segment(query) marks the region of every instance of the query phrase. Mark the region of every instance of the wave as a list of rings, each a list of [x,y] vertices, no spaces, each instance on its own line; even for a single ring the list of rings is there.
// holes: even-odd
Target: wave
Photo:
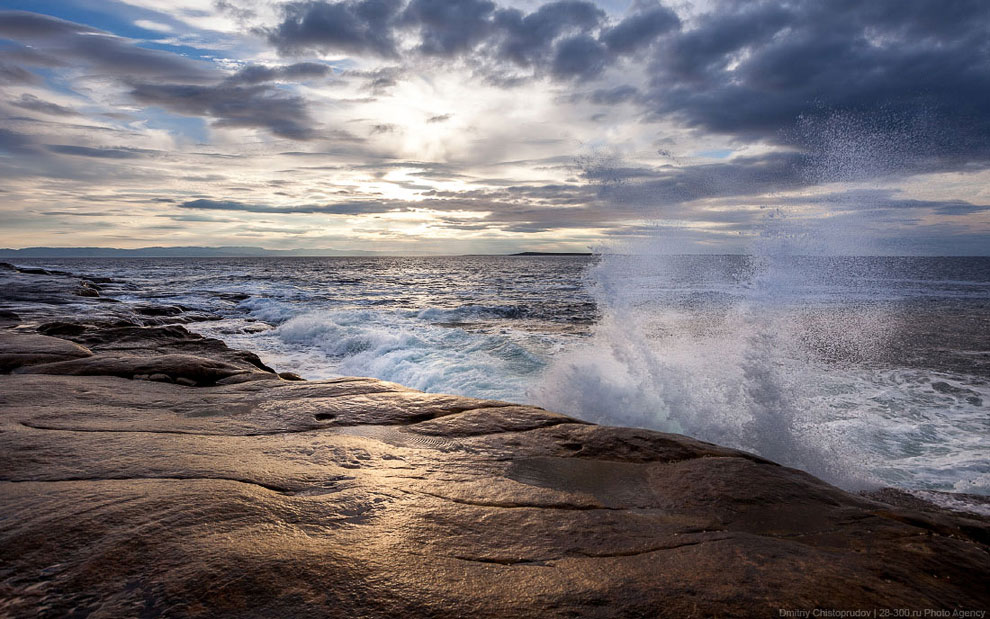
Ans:
[[[836,205],[841,217],[798,215],[792,219],[780,209],[768,209],[762,222],[754,227],[749,257],[739,260],[709,260],[705,271],[695,261],[666,254],[664,226],[647,239],[620,242],[602,251],[601,259],[587,273],[586,282],[603,316],[585,344],[556,357],[529,394],[536,403],[593,421],[676,432],[758,453],[783,464],[800,468],[847,488],[863,488],[879,483],[988,492],[985,441],[989,428],[979,380],[962,375],[951,378],[977,394],[955,399],[948,412],[934,404],[929,374],[889,374],[875,371],[900,318],[891,301],[918,295],[915,288],[903,284],[912,278],[910,261],[848,257],[876,255],[879,248],[870,216],[878,209],[845,203]],[[840,118],[835,127],[820,127],[829,166],[812,184],[844,182],[841,171],[855,173],[883,159],[870,134],[847,135]],[[730,294],[694,297],[694,304],[671,303],[670,282],[704,281]],[[958,295],[983,294],[982,286],[965,283]]]
[[[515,333],[501,327],[496,333],[475,332],[432,323],[475,315],[474,311],[451,313],[445,310],[411,312],[352,309],[340,310],[298,311],[279,302],[252,302],[252,315],[278,321],[274,329],[252,336],[251,346],[268,352],[269,357],[307,378],[316,379],[344,375],[369,376],[400,383],[419,390],[469,395],[476,397],[521,400],[529,383],[545,367],[546,359],[537,351],[549,345],[538,336],[526,333]]]

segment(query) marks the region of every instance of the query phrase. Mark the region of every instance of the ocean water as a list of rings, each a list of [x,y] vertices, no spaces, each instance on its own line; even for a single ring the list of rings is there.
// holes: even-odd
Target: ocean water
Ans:
[[[935,490],[990,494],[990,258],[893,258],[758,256],[680,256],[611,254],[602,256],[487,256],[400,258],[101,259],[18,261],[71,271],[97,273],[116,279],[105,293],[125,302],[178,304],[221,317],[188,325],[193,330],[257,352],[269,365],[313,379],[347,375],[375,376],[423,390],[530,403],[593,421],[676,432],[752,451],[850,488],[889,485],[918,491]]]

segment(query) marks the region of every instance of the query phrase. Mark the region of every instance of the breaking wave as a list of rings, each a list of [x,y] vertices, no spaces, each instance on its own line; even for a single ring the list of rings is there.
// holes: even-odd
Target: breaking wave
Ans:
[[[847,256],[878,254],[877,240],[870,235],[873,206],[866,200],[879,192],[839,191],[838,203],[818,202],[825,212],[815,216],[767,208],[746,257],[697,257],[668,255],[663,226],[648,240],[617,243],[601,250],[601,260],[586,273],[586,283],[602,314],[587,343],[555,357],[529,394],[538,404],[597,422],[676,432],[750,451],[852,489],[881,484],[989,493],[986,437],[990,427],[983,404],[990,395],[986,382],[976,377],[899,369],[884,358],[890,337],[904,317],[892,300],[901,296],[870,285],[878,281],[911,282],[912,274],[895,272],[897,262],[873,260],[866,271],[852,273],[867,263]],[[897,160],[878,149],[869,132],[843,120],[823,128],[820,143],[826,147],[812,182],[841,185],[848,177],[870,178],[871,168],[885,173]],[[675,283],[682,280],[695,286],[678,289]]]

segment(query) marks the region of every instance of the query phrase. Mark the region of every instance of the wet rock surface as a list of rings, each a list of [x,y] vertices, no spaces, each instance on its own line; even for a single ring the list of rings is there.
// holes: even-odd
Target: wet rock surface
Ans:
[[[49,354],[70,358],[12,363],[0,380],[0,616],[339,617],[780,616],[779,609],[988,609],[988,519],[912,502],[895,493],[858,496],[753,455],[677,435],[592,425],[538,408],[417,391],[375,379],[288,381],[237,353],[175,325],[143,324],[125,310],[69,320],[57,303],[24,311],[30,317],[0,330],[0,358]]]

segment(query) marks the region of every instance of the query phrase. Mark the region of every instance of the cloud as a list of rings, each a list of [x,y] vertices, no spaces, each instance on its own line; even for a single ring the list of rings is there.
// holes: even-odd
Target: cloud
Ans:
[[[635,13],[627,17],[619,23],[604,32],[601,39],[610,51],[619,54],[630,54],[650,45],[662,34],[679,29],[681,22],[677,15],[671,9],[657,5],[646,10]]]
[[[498,36],[503,39],[498,49],[500,57],[523,67],[539,64],[545,65],[549,59],[553,44],[563,32],[574,31],[585,33],[597,27],[605,17],[604,12],[592,3],[578,0],[562,0],[542,5],[539,9],[529,14],[524,14],[516,9],[506,9],[499,11],[495,18],[495,23],[499,28]]]
[[[923,200],[899,197],[900,191],[896,189],[874,189],[864,190],[860,189],[841,192],[832,192],[824,195],[807,198],[800,198],[799,201],[807,203],[827,205],[837,210],[864,211],[891,211],[926,210],[938,215],[963,216],[990,211],[990,205],[982,205],[959,199],[935,200]],[[792,198],[783,198],[779,202],[784,204],[797,202]]]
[[[75,116],[80,115],[74,109],[43,100],[31,94],[23,94],[18,100],[10,102],[12,105],[26,109],[51,115],[68,116]]]
[[[141,157],[146,151],[135,149],[107,148],[96,148],[73,145],[46,145],[46,150],[59,154],[96,158],[115,159],[131,159]]]
[[[419,51],[427,55],[449,57],[468,52],[491,34],[493,28],[492,17],[497,6],[489,0],[464,0],[453,2],[449,0],[412,0],[405,9],[402,15],[402,23],[420,30]]]
[[[135,25],[146,30],[169,33],[174,31],[172,26],[162,23],[143,19],[134,21]]]
[[[39,80],[38,76],[19,66],[17,66],[0,63],[0,83],[17,84],[26,84],[37,83]]]
[[[208,78],[210,69],[207,65],[172,53],[138,47],[128,40],[95,28],[49,16],[20,11],[0,11],[0,36],[27,44],[18,56],[21,62],[41,66],[84,66],[116,76],[120,75],[141,76],[196,81]]]
[[[310,118],[304,99],[265,84],[241,85],[234,83],[223,82],[215,85],[136,83],[129,94],[137,101],[146,105],[158,106],[183,115],[214,118],[214,125],[221,127],[250,127],[267,129],[277,136],[304,141],[316,137],[313,129],[314,121]]]
[[[344,73],[344,77],[357,77],[365,80],[364,88],[376,95],[386,94],[390,89],[398,84],[399,80],[406,72],[402,67],[394,66],[386,66],[367,71],[351,70]]]
[[[401,4],[400,0],[348,0],[334,3],[315,1],[287,3],[283,8],[283,21],[276,27],[267,31],[268,39],[283,54],[289,55],[312,50],[326,52],[335,51],[361,55],[368,54],[384,57],[397,57],[396,43],[392,30],[397,20]]]
[[[690,12],[683,3],[636,0],[624,15],[601,11],[606,3],[577,0],[546,2],[491,0],[298,0],[252,3],[257,13],[238,11],[233,2],[214,0],[216,12],[193,15],[175,7],[121,14],[121,21],[83,25],[24,12],[0,12],[0,83],[33,85],[9,90],[0,144],[5,209],[65,218],[98,202],[130,215],[115,231],[125,235],[157,216],[190,223],[189,235],[296,234],[279,226],[289,219],[316,234],[333,215],[334,230],[355,240],[381,235],[429,246],[429,235],[520,240],[531,234],[590,240],[605,234],[657,234],[639,224],[659,218],[672,224],[667,232],[706,246],[755,233],[763,205],[794,209],[796,220],[824,213],[856,226],[855,212],[889,235],[927,226],[925,234],[957,238],[960,229],[985,230],[988,210],[981,190],[990,171],[987,5],[963,0],[938,6],[919,0],[819,3],[808,0],[696,3],[709,13]],[[915,174],[925,174],[923,196],[944,195],[944,200],[922,200],[896,189],[820,194],[819,186],[845,180],[887,186]],[[174,38],[138,42],[94,27],[113,22],[131,33],[137,17],[173,25]],[[207,132],[207,125],[251,129],[300,142],[294,145],[232,132]],[[624,153],[630,160],[574,159],[579,151]],[[207,28],[235,22],[243,31],[219,34]],[[294,58],[272,63],[273,51]],[[588,118],[609,120],[597,128]]]
[[[25,11],[0,11],[0,35],[16,39],[26,38],[37,39],[49,39],[63,37],[72,37],[80,33],[97,34],[105,34],[104,32],[91,27],[49,16]]]
[[[578,78],[586,80],[596,77],[604,70],[608,61],[608,54],[604,45],[588,35],[578,35],[562,41],[556,48],[550,71],[555,77],[563,79]]]
[[[29,152],[34,152],[34,139],[30,136],[0,127],[0,152],[4,152],[12,154],[17,154]]]
[[[959,157],[965,160],[990,158],[990,46],[987,42],[990,7],[986,2],[966,1],[946,6],[925,0],[879,0],[875,2],[830,4],[807,0],[783,4],[718,2],[710,13],[699,18],[692,28],[675,32],[659,44],[650,65],[651,87],[645,98],[655,114],[677,118],[689,127],[748,140],[768,140],[818,150],[811,120],[826,119],[837,111],[858,119],[862,126],[886,134],[909,122],[920,143],[904,145],[941,157]],[[808,130],[795,130],[802,115]]]
[[[284,214],[327,214],[350,215],[388,212],[401,209],[401,206],[384,201],[363,201],[318,205],[305,205],[281,207],[246,203],[226,200],[196,199],[179,204],[178,208],[193,209],[248,212],[253,213]]]
[[[815,0],[740,3],[716,0],[710,11],[684,23],[672,9],[657,3],[639,2],[624,19],[614,23],[595,4],[581,0],[551,1],[531,11],[501,7],[488,0],[440,1],[436,0],[348,0],[337,2],[314,0],[287,4],[282,22],[267,32],[280,52],[294,54],[313,51],[409,58],[413,50],[425,56],[463,60],[494,83],[510,89],[531,76],[549,76],[562,81],[593,81],[625,58],[651,48],[647,83],[600,89],[589,99],[599,106],[634,101],[658,119],[674,119],[689,128],[749,141],[769,141],[817,153],[828,147],[808,127],[837,113],[859,118],[864,127],[884,133],[883,118],[891,125],[910,123],[926,153],[918,156],[943,158],[946,165],[961,165],[970,160],[990,158],[990,50],[986,36],[990,5],[976,0],[964,0],[940,11],[930,0],[884,0],[826,5]],[[389,69],[368,87],[382,93],[402,77],[403,70]]]
[[[638,88],[628,85],[622,85],[608,89],[598,89],[594,91],[587,96],[587,100],[592,103],[597,105],[614,106],[631,100],[639,94]]]
[[[268,82],[283,81],[295,82],[310,79],[327,77],[333,73],[331,67],[324,64],[312,62],[302,62],[289,65],[271,67],[262,65],[248,65],[229,78],[227,82],[235,84],[255,84]]]
[[[590,162],[583,172],[584,179],[599,183],[601,197],[613,205],[625,203],[660,206],[670,206],[707,198],[731,196],[751,196],[796,189],[812,184],[806,168],[815,164],[807,154],[792,152],[771,152],[760,156],[740,157],[724,162],[689,166],[665,166],[657,169],[623,167],[610,161],[599,164]]]
[[[601,73],[611,59],[605,44],[593,36],[606,19],[606,14],[593,3],[582,0],[562,0],[548,3],[529,13],[512,8],[501,8],[487,0],[412,0],[404,6],[400,0],[347,0],[340,2],[313,1],[295,2],[285,5],[282,23],[265,31],[270,41],[283,55],[298,55],[310,52],[328,53],[332,52],[392,58],[415,51],[427,57],[467,58],[482,48],[486,51],[472,62],[493,65],[488,67],[493,76],[501,76],[507,68],[529,69],[539,73],[549,73],[561,79],[590,79]],[[613,34],[613,44],[623,48],[623,37],[643,34],[626,27]],[[411,36],[414,41],[411,48],[399,44]]]
[[[373,124],[370,131],[371,135],[378,135],[392,133],[396,132],[398,129],[397,125],[387,123]]]
[[[108,77],[127,86],[130,96],[140,104],[159,107],[183,115],[210,118],[217,127],[248,127],[265,129],[280,137],[302,140],[315,137],[314,124],[303,98],[278,87],[275,83],[325,77],[333,71],[322,63],[306,62],[274,67],[251,65],[230,76],[219,71],[213,66],[172,53],[139,47],[131,41],[91,27],[47,16],[17,11],[0,11],[0,34],[32,46],[14,50],[24,63],[42,66],[70,66],[105,72]],[[14,105],[50,114],[71,114],[70,109],[42,101],[30,95],[24,95]],[[17,72],[3,72],[0,76],[25,81],[27,72],[21,69]]]

